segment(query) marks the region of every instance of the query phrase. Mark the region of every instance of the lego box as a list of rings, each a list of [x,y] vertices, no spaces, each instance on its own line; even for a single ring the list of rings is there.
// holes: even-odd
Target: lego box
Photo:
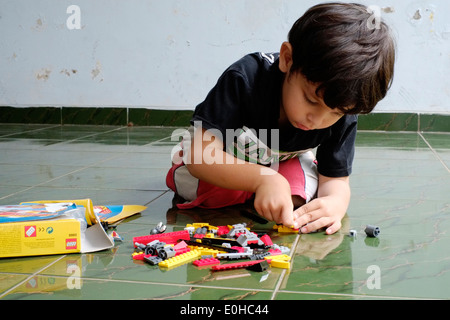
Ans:
[[[18,205],[6,206],[0,206],[0,258],[26,256],[93,252],[107,249],[114,246],[114,240],[105,231],[100,223],[88,224],[85,217],[85,208],[71,203],[46,204],[42,203],[27,203]]]

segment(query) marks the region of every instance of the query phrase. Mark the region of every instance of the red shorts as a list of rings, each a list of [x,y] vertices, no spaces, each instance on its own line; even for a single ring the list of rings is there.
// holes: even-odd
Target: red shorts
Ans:
[[[167,186],[181,197],[187,201],[176,206],[180,209],[188,209],[196,207],[214,209],[243,203],[250,199],[253,195],[251,192],[226,189],[209,184],[194,177],[190,173],[182,162],[181,164],[174,164],[167,174],[166,181]],[[312,152],[307,152],[299,156],[279,163],[278,172],[287,179],[291,187],[291,191],[292,195],[300,196],[308,202],[316,196],[318,182],[318,178],[316,162]]]

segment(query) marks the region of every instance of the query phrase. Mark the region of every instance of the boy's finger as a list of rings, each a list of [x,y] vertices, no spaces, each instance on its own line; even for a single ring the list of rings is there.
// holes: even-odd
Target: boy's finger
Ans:
[[[327,228],[326,231],[327,234],[332,234],[338,231],[342,226],[341,222],[342,221],[338,220]]]
[[[330,224],[330,219],[327,217],[322,217],[302,227],[301,226],[300,232],[303,233],[308,233],[313,232],[325,227]]]
[[[294,224],[295,222],[292,208],[288,207],[284,207],[282,210],[281,215],[283,221],[282,222],[283,225],[286,226],[290,227],[294,226]]]
[[[313,201],[309,202],[309,203],[302,206],[296,210],[294,212],[294,228],[298,228],[304,225],[317,219],[318,218],[317,213],[320,213],[317,211],[320,207],[318,204]]]

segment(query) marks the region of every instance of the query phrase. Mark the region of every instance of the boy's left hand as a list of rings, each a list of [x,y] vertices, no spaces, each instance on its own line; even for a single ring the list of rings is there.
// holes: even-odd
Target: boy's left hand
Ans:
[[[294,228],[300,228],[301,233],[308,233],[322,228],[327,227],[326,232],[328,234],[336,233],[341,227],[341,221],[345,214],[345,209],[343,212],[338,210],[339,205],[336,205],[337,200],[330,197],[316,198],[294,211]]]
[[[340,178],[330,178],[319,175],[319,179],[318,198],[312,200],[308,203],[300,207],[294,211],[294,228],[300,228],[301,233],[308,233],[326,227],[326,234],[332,234],[338,231],[341,227],[341,221],[345,215],[347,210],[350,198],[350,191],[348,177]]]

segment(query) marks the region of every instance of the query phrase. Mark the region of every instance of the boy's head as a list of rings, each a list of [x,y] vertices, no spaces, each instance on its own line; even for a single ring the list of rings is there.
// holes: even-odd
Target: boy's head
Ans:
[[[339,110],[347,114],[362,114],[371,112],[377,103],[384,98],[392,82],[394,69],[395,51],[395,45],[387,25],[382,21],[376,20],[366,7],[358,4],[336,3],[327,3],[314,6],[295,22],[289,33],[288,39],[292,52],[292,63],[288,74],[301,73],[309,82],[318,84],[316,92],[323,100],[328,107]]]

